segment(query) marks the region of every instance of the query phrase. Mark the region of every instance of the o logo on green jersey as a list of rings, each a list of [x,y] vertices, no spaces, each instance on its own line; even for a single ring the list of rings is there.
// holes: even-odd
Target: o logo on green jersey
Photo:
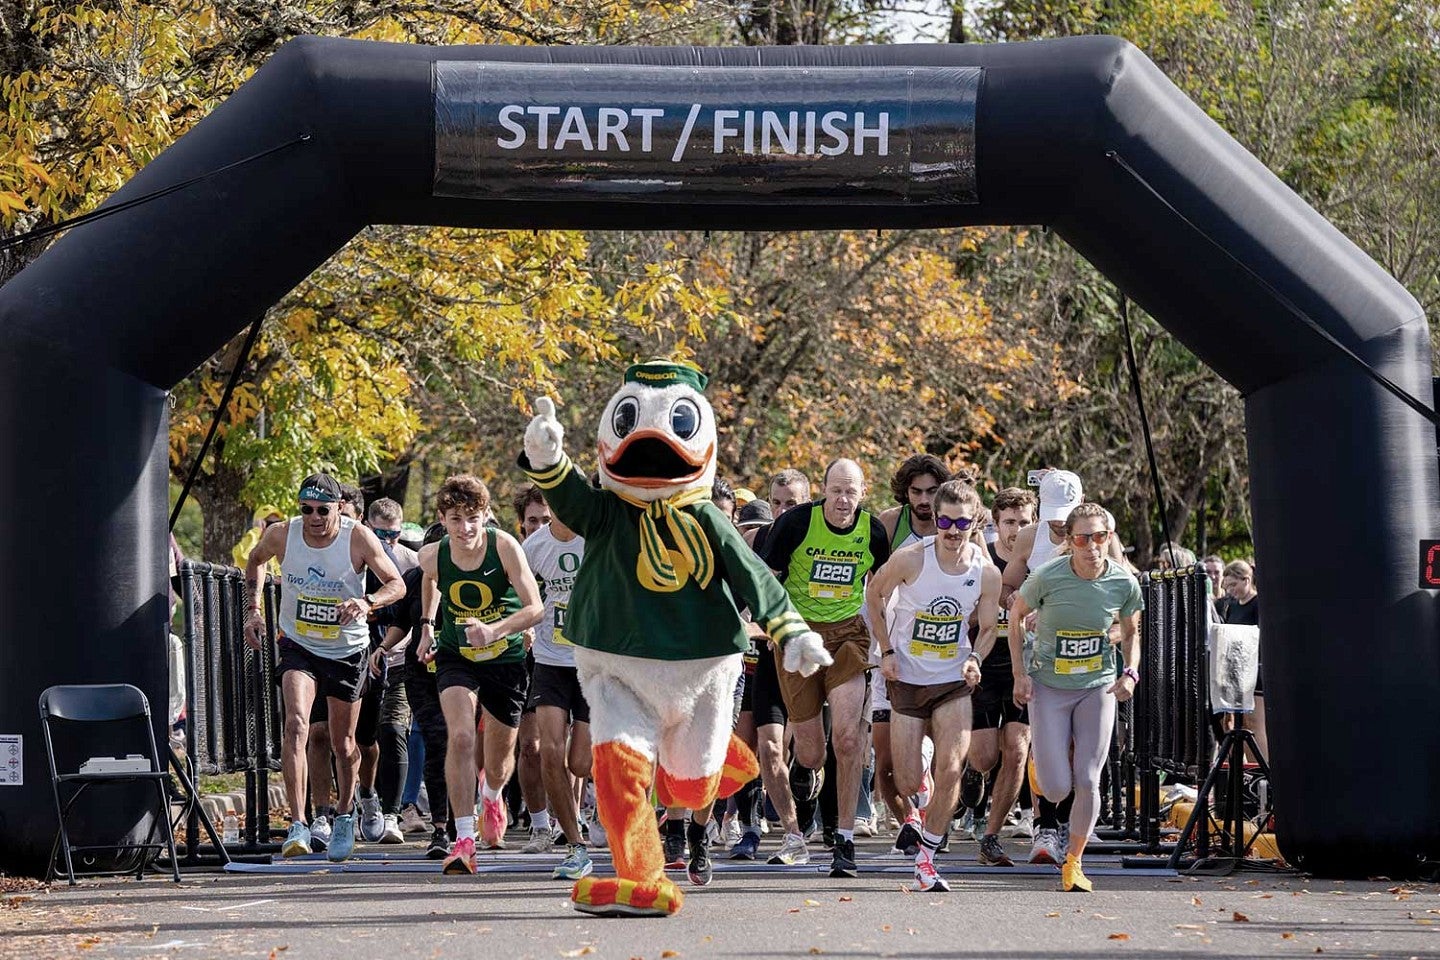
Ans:
[[[449,593],[450,602],[457,612],[474,612],[488,609],[493,604],[493,593],[487,585],[480,581],[458,580],[451,585]]]

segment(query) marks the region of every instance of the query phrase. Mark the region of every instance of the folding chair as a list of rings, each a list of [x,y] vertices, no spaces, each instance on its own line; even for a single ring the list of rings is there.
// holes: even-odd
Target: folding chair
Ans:
[[[49,687],[40,695],[39,704],[54,799],[59,823],[56,845],[63,849],[65,866],[70,885],[76,884],[72,853],[82,851],[105,850],[111,851],[134,850],[141,854],[135,873],[140,880],[153,856],[144,856],[145,851],[168,849],[174,882],[180,882],[180,877],[165,782],[167,774],[161,763],[155,740],[148,701],[142,690],[127,684],[63,685]],[[157,792],[159,822],[163,825],[164,842],[154,841],[155,827],[153,823],[143,843],[115,843],[72,846],[66,824],[67,817],[76,800],[90,784],[134,782],[153,781]],[[134,746],[124,748],[129,754],[147,746],[148,769],[62,774],[58,771],[51,726],[55,721],[116,725],[134,731]],[[53,846],[46,880],[55,873],[55,850]],[[62,803],[62,786],[72,791]],[[143,726],[143,738],[136,728]]]

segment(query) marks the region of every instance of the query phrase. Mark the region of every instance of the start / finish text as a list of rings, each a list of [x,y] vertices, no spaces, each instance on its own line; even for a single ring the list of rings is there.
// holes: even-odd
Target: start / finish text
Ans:
[[[691,104],[670,159],[680,163],[694,139],[708,135],[710,153],[723,153],[839,156],[843,155],[887,157],[890,151],[890,112],[884,111],[867,112],[734,109],[713,109],[706,123],[700,124],[701,104]],[[495,140],[496,146],[506,150],[582,151],[650,154],[654,148],[656,123],[666,120],[666,109],[658,107],[578,106],[506,104],[499,109],[498,122],[505,132]]]

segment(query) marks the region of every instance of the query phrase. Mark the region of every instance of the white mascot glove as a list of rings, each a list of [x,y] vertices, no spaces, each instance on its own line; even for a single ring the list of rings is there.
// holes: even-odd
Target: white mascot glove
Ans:
[[[821,667],[830,666],[833,662],[833,658],[825,649],[823,641],[819,634],[813,631],[807,631],[785,642],[783,664],[785,670],[796,673],[803,677],[813,676]]]
[[[524,437],[524,451],[532,469],[539,470],[553,466],[561,460],[563,453],[563,428],[555,416],[555,408],[552,399],[546,396],[537,398],[534,405],[536,414],[527,427]]]

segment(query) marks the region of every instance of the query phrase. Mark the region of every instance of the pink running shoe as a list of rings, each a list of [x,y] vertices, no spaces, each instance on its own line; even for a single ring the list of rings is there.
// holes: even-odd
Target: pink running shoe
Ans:
[[[482,819],[480,837],[487,849],[504,849],[504,835],[507,824],[507,817],[503,802],[499,799],[482,799]]]
[[[467,837],[455,841],[448,856],[444,860],[442,868],[442,874],[466,874],[473,875],[475,871],[475,844],[473,839]]]

